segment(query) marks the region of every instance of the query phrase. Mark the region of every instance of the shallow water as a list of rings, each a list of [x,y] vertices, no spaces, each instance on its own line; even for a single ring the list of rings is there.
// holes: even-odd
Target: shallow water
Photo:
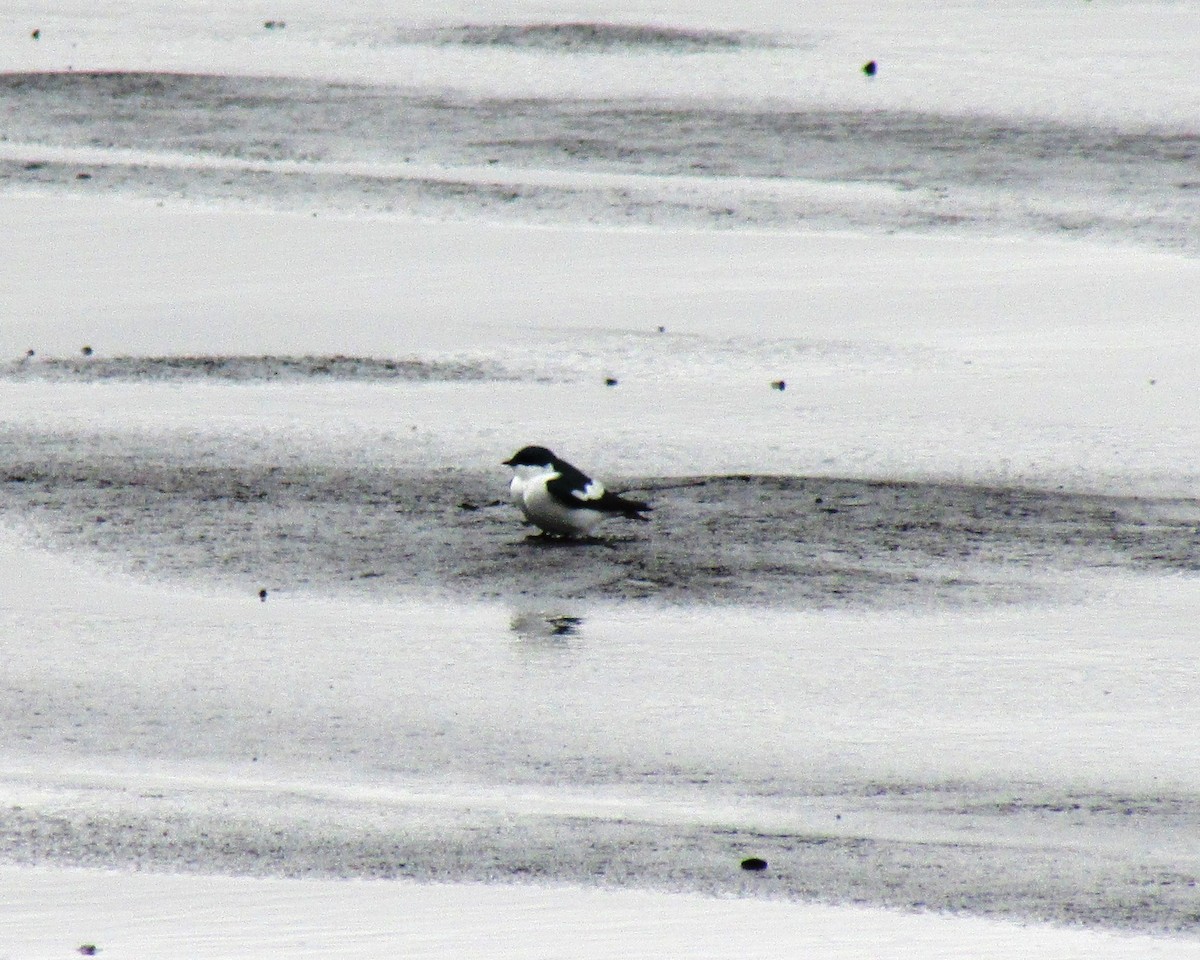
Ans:
[[[1050,611],[1037,606],[972,612],[834,612],[562,602],[554,606],[324,600],[288,593],[151,592],[136,603],[76,592],[59,581],[5,612],[5,723],[11,742],[38,751],[232,763],[267,762],[280,768],[345,767],[359,775],[445,776],[553,783],[711,782],[772,792],[819,791],[849,781],[1025,780],[1156,789],[1197,786],[1192,753],[1180,740],[1193,722],[1187,696],[1196,672],[1190,627],[1161,619],[1166,602],[1178,613],[1194,591],[1190,579],[1147,584],[1115,576],[1105,589],[1121,593],[1120,614],[1105,600]]]
[[[844,960],[877,960],[882,955],[900,957],[917,943],[925,960],[949,960],[968,954],[978,960],[1011,960],[1013,956],[1034,955],[1050,960],[1172,960],[1194,956],[1194,944],[1188,940],[1118,936],[1095,931],[1070,930],[859,908],[837,908],[632,891],[605,891],[560,887],[417,884],[170,876],[85,870],[3,868],[0,873],[6,892],[3,910],[7,943],[23,958],[54,958],[85,942],[117,960],[184,953],[195,959],[286,955],[301,958],[357,958],[396,953],[415,958],[484,957],[499,960],[527,958],[536,944],[570,940],[572,957],[596,960],[640,954],[667,960],[717,960],[728,956],[730,943],[747,959],[816,955]]]

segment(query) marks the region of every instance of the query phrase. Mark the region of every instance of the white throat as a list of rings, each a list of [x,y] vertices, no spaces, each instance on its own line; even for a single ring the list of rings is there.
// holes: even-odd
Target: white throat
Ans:
[[[545,477],[548,478],[556,473],[552,465],[548,464],[542,465],[531,465],[521,464],[513,467],[516,478],[523,482],[527,482]]]

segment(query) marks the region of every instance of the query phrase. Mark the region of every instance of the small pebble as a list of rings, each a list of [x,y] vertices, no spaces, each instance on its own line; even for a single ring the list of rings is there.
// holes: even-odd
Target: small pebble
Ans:
[[[83,944],[76,949],[78,953],[85,956],[94,956],[99,952],[97,947],[93,944]]]
[[[768,865],[766,860],[756,857],[751,857],[741,861],[741,869],[748,871],[762,871],[766,869]]]
[[[874,76],[877,72],[877,64],[875,60],[869,60],[862,68],[862,72],[867,76]]]
[[[771,388],[781,392],[786,389],[786,382],[782,380],[771,381]]]
[[[611,387],[618,385],[618,379],[611,377],[605,377],[605,385]]]
[[[259,590],[258,594],[260,601],[264,602],[267,598],[268,592],[265,588]]]

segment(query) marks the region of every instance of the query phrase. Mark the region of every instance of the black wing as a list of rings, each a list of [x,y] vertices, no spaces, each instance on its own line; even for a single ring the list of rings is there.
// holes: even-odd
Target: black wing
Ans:
[[[632,519],[649,520],[641,514],[652,509],[648,504],[624,498],[605,489],[600,482],[591,479],[577,469],[566,464],[556,466],[559,475],[547,481],[546,488],[551,495],[569,507],[595,510],[611,513],[618,513]]]

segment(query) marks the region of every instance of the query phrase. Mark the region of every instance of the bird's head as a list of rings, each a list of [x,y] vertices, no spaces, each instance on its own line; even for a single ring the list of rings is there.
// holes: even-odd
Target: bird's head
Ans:
[[[502,464],[515,468],[522,467],[535,467],[549,469],[553,469],[557,458],[549,449],[539,446],[525,446]]]

